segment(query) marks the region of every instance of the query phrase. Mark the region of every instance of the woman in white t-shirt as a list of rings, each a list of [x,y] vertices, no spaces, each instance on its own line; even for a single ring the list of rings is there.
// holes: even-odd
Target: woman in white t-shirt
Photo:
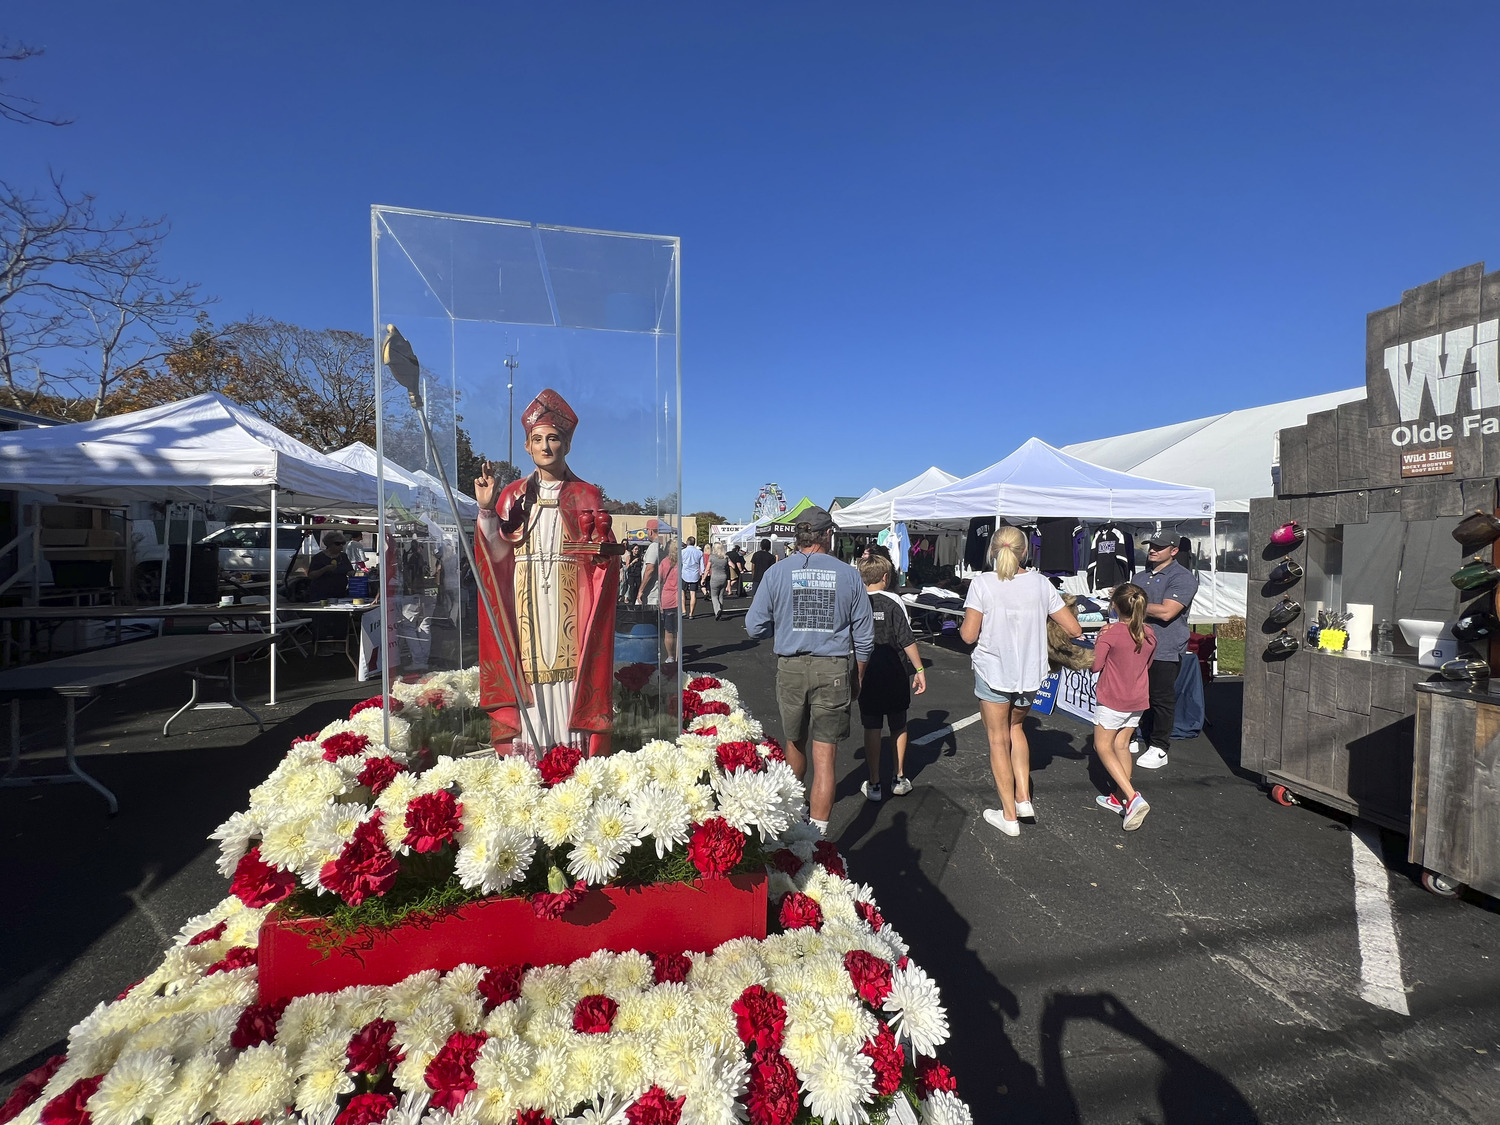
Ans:
[[[1046,620],[1050,615],[1072,638],[1082,635],[1078,621],[1048,579],[1037,571],[1021,569],[1027,553],[1027,539],[1017,527],[1004,526],[991,537],[988,554],[994,568],[971,582],[959,635],[968,644],[977,644],[972,654],[976,693],[989,742],[991,766],[1002,808],[984,810],[985,820],[1009,836],[1019,835],[1018,817],[1034,817],[1029,775],[1029,747],[1022,724],[1048,671]]]

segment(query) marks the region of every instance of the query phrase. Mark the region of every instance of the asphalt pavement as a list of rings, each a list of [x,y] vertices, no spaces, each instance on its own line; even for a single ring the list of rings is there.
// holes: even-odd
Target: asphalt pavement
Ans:
[[[977,713],[968,659],[958,647],[924,644],[930,687],[911,710],[914,742],[907,768],[914,791],[871,805],[858,792],[866,770],[854,736],[841,750],[832,834],[849,857],[851,876],[873,886],[883,910],[942,988],[954,1034],[944,1051],[979,1122],[1287,1122],[1432,1123],[1500,1121],[1500,908],[1490,899],[1440,900],[1421,890],[1404,858],[1404,839],[1373,837],[1383,851],[1406,1016],[1364,1001],[1350,821],[1325,809],[1277,807],[1238,765],[1239,686],[1210,687],[1206,735],[1174,745],[1167,768],[1137,777],[1154,808],[1141,831],[1129,834],[1093,804],[1104,776],[1087,752],[1089,729],[1065,715],[1030,721],[1037,819],[1012,840],[980,818],[995,801],[981,725],[943,730]],[[159,726],[186,693],[175,681],[100,702],[81,718],[80,760],[119,794],[117,817],[85,786],[0,790],[0,857],[6,908],[0,915],[0,1092],[63,1045],[69,1026],[148,971],[184,920],[216,903],[227,890],[206,837],[277,763],[294,735],[317,729],[373,690],[353,682],[341,657],[323,658],[282,678],[283,704],[265,713],[265,735],[241,712],[196,712],[167,740]],[[727,619],[684,622],[685,668],[728,676],[769,732],[779,736],[771,646],[745,637],[739,600]],[[49,756],[60,735],[58,714],[28,710],[28,760]],[[258,707],[264,702],[263,664],[241,679],[241,695]]]

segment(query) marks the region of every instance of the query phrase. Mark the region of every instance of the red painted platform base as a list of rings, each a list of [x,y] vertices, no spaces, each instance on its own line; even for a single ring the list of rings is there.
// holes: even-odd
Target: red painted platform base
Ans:
[[[321,921],[286,921],[273,912],[261,927],[258,959],[260,997],[262,1002],[359,985],[391,985],[427,968],[445,971],[465,962],[484,966],[566,964],[602,949],[664,953],[707,952],[736,937],[765,938],[767,923],[767,881],[763,872],[691,883],[627,888],[596,888],[559,920],[538,919],[527,900],[497,899],[468,905],[442,917],[388,931],[373,931],[355,936],[331,951],[312,947],[324,929]]]

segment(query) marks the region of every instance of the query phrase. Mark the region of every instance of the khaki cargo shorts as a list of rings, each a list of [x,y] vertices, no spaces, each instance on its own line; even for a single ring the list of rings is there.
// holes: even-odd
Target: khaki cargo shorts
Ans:
[[[854,666],[852,657],[827,657],[802,655],[778,657],[777,699],[782,721],[784,738],[806,748],[807,741],[838,743],[849,737],[851,726],[850,711],[854,696]]]

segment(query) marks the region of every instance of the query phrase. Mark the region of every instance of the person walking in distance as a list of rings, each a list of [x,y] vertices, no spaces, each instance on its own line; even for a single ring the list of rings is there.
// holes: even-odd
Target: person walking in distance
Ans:
[[[680,553],[679,564],[683,592],[686,596],[687,619],[696,617],[696,604],[703,576],[704,553],[696,544],[696,538],[690,535]]]
[[[834,800],[837,745],[850,733],[850,710],[872,650],[874,635],[870,604],[858,571],[830,555],[833,521],[825,509],[811,506],[798,517],[795,553],[770,567],[756,583],[753,600],[744,622],[751,638],[773,637],[777,661],[777,695],[789,765],[804,782],[811,757],[812,779],[808,786],[811,822],[825,835]]]
[[[674,541],[665,549],[657,568],[658,585],[660,589],[660,599],[658,613],[666,665],[675,665],[677,658],[680,583],[679,574],[679,551]]]
[[[765,574],[776,560],[771,551],[771,539],[761,539],[759,549],[750,557],[750,564],[752,571],[752,579],[755,591],[758,591],[761,582]]]
[[[714,620],[720,620],[723,612],[723,605],[730,579],[731,565],[722,543],[717,543],[712,546],[708,564],[709,591],[713,608]]]
[[[1150,747],[1140,755],[1138,763],[1142,768],[1157,769],[1167,765],[1176,707],[1176,678],[1191,635],[1189,611],[1198,588],[1196,577],[1177,561],[1179,550],[1177,538],[1162,531],[1146,539],[1147,567],[1133,575],[1132,583],[1140,587],[1147,597],[1146,620],[1157,641],[1149,673],[1149,714],[1142,717],[1141,734]]]
[[[976,693],[989,744],[990,764],[1002,808],[984,810],[984,819],[1009,837],[1019,835],[1018,817],[1034,817],[1029,774],[1029,746],[1022,724],[1048,671],[1046,620],[1050,615],[1071,638],[1081,637],[1082,628],[1053,585],[1039,571],[1022,569],[1027,553],[1027,537],[1016,527],[1004,526],[991,537],[988,554],[994,568],[972,580],[959,633],[965,643],[977,645],[972,655]]]
[[[893,564],[883,556],[862,557],[857,566],[870,601],[874,630],[874,648],[861,685],[859,705],[869,779],[860,786],[867,800],[878,803],[883,797],[881,783],[882,727],[889,725],[896,765],[890,792],[898,796],[911,792],[912,784],[904,775],[904,762],[908,740],[906,723],[911,697],[926,691],[925,669],[903,603],[887,590],[895,574]]]
[[[1147,594],[1138,586],[1129,582],[1115,588],[1110,601],[1120,620],[1106,627],[1096,639],[1093,669],[1097,675],[1095,721],[1093,738],[1095,752],[1118,789],[1118,794],[1105,794],[1095,798],[1100,806],[1123,817],[1125,831],[1136,831],[1149,811],[1149,804],[1131,784],[1132,758],[1128,747],[1145,708],[1149,705],[1149,673],[1156,647],[1155,633],[1146,626]]]

